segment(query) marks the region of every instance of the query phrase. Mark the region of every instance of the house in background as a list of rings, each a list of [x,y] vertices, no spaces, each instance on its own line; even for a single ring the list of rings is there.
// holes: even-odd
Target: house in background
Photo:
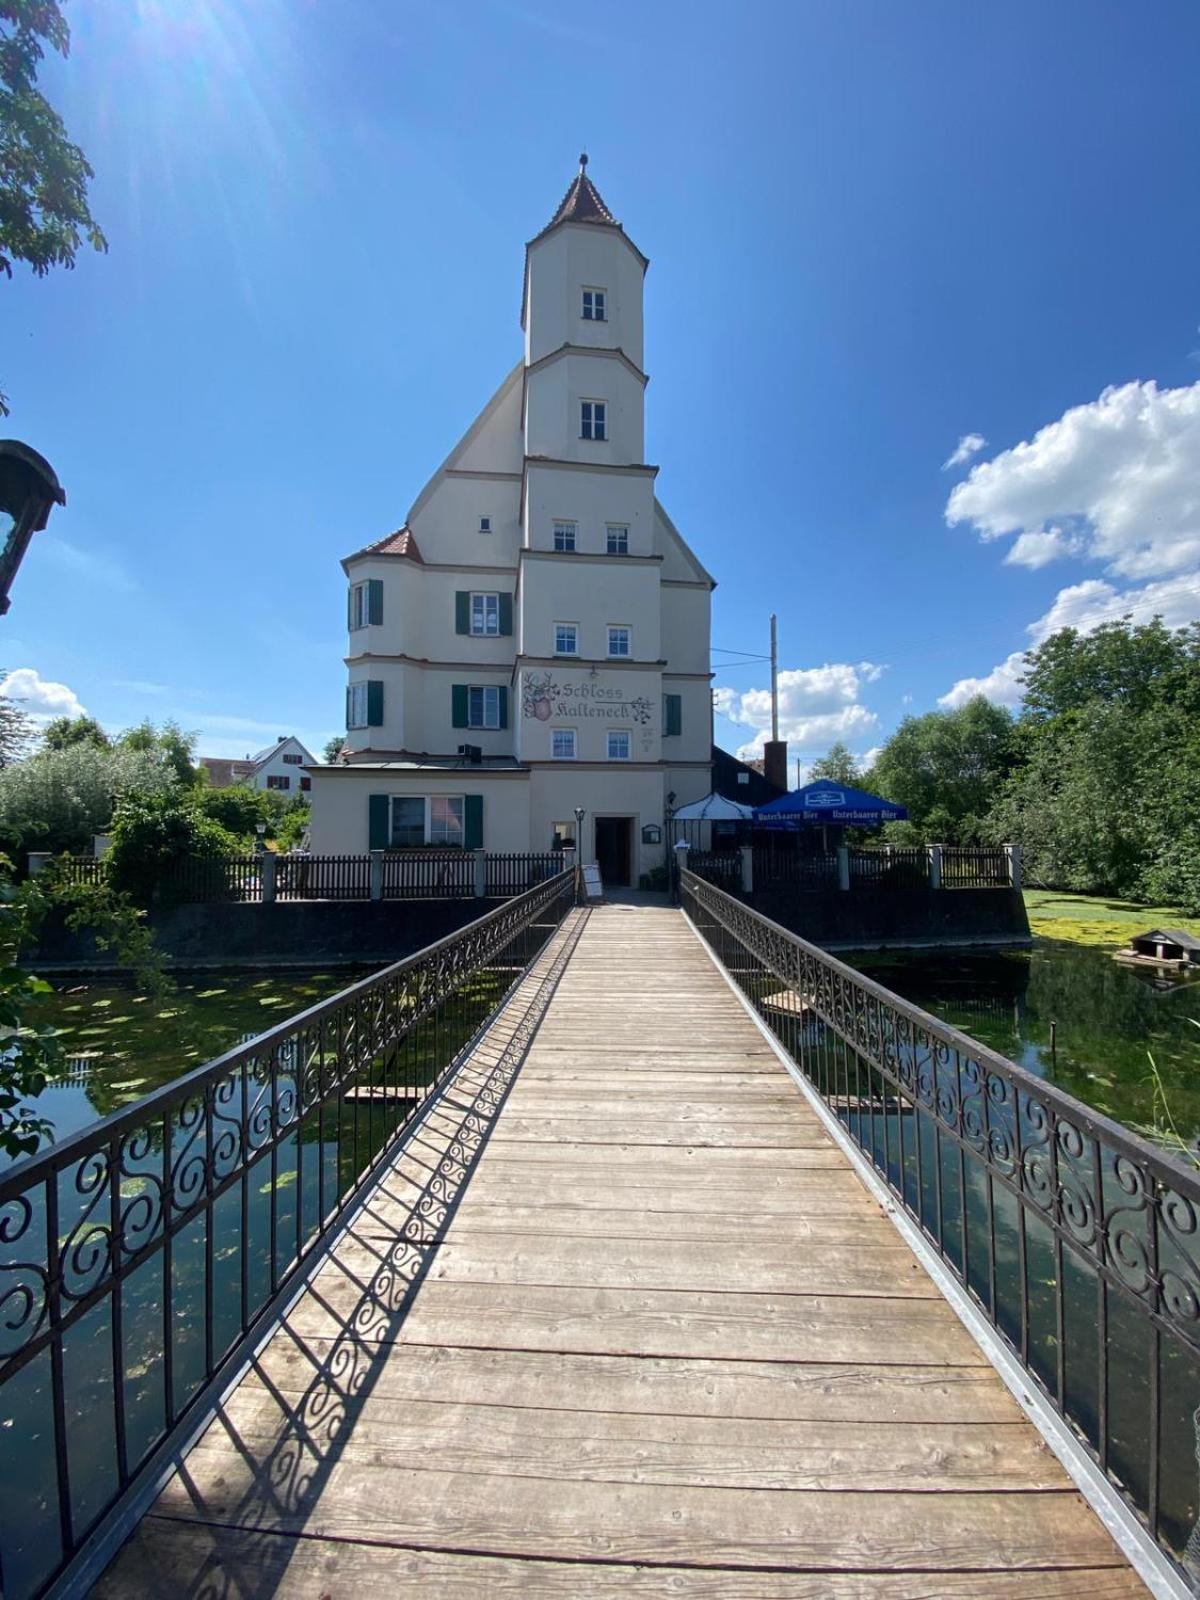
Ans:
[[[416,500],[402,529],[346,558],[349,641],[345,748],[337,763],[313,768],[312,848],[322,854],[420,845],[478,847],[501,852],[542,851],[576,837],[575,810],[584,812],[581,852],[613,884],[630,883],[664,862],[666,809],[708,794],[711,768],[710,598],[714,583],[655,498],[657,467],[646,463],[644,446],[643,283],[647,262],[606,206],[587,174],[586,158],[553,217],[526,249],[522,317],[524,356]]]
[[[311,779],[306,769],[315,766],[314,757],[295,736],[280,736],[275,744],[242,760],[201,757],[200,764],[207,770],[213,788],[224,788],[236,783],[244,783],[256,788],[281,792],[289,795],[310,791]]]

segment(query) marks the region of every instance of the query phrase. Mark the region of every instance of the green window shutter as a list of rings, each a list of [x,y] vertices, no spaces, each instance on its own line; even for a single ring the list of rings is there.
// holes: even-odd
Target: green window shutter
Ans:
[[[664,699],[664,736],[677,735],[681,733],[682,717],[682,697],[677,694],[665,694]]]
[[[503,636],[511,636],[513,631],[513,596],[509,593],[500,593],[498,597],[498,612],[499,634]]]
[[[348,686],[345,693],[345,725],[349,731],[351,719],[351,690]]]
[[[506,686],[500,686],[498,695],[499,707],[499,728],[505,730],[508,726],[508,690]]]
[[[383,693],[384,687],[382,681],[372,680],[367,683],[367,727],[380,727],[383,723]]]
[[[368,620],[371,625],[383,624],[383,581],[378,579],[370,579],[368,586]]]
[[[470,634],[470,591],[455,591],[455,607],[456,633],[460,635]]]
[[[386,849],[389,843],[390,797],[384,794],[371,794],[369,798],[369,849]]]
[[[452,727],[457,728],[467,728],[469,724],[468,685],[455,683],[452,687]]]
[[[347,591],[347,625],[348,631],[353,631],[354,628],[353,615],[354,588],[352,584]]]
[[[464,797],[464,846],[469,849],[481,848],[483,843],[483,796],[478,794],[469,794]]]

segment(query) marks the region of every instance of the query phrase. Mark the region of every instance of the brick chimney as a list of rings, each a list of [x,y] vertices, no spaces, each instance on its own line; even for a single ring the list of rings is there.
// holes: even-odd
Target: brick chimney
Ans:
[[[782,791],[788,791],[788,746],[786,740],[767,740],[763,746],[764,774],[768,781],[775,785]]]

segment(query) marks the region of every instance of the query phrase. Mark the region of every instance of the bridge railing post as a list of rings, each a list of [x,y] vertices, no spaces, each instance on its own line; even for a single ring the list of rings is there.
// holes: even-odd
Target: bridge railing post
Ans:
[[[740,875],[742,892],[746,894],[752,894],[754,887],[753,860],[753,846],[743,844],[740,848]]]
[[[938,890],[942,888],[942,860],[943,846],[939,844],[932,844],[928,847],[929,865],[929,881],[931,889]]]
[[[261,896],[263,904],[271,904],[275,902],[277,894],[278,873],[278,858],[273,851],[264,851],[259,858],[261,877]]]
[[[487,864],[486,853],[483,848],[475,848],[474,853],[474,896],[480,898],[486,897],[487,887]]]
[[[841,844],[837,849],[838,888],[842,891],[849,891],[850,883],[849,848]]]
[[[382,849],[372,849],[369,853],[369,896],[372,901],[379,901],[383,900],[384,878],[384,853]]]

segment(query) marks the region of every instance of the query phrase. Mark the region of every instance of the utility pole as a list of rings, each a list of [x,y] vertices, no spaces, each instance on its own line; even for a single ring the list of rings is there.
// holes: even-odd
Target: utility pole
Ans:
[[[779,737],[778,706],[777,635],[777,616],[773,612],[770,616],[770,661],[771,685],[772,741],[777,742]]]

